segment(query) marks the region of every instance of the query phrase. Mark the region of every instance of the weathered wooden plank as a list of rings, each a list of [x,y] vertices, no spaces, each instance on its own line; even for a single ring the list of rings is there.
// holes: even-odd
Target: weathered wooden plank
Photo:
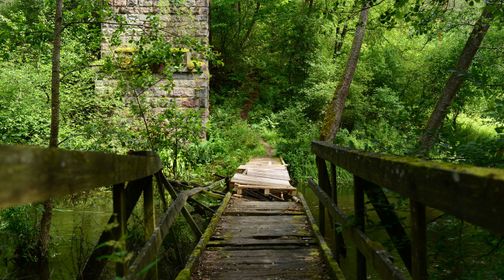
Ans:
[[[192,279],[330,279],[325,265],[320,257],[317,249],[312,247],[292,250],[283,250],[279,249],[271,250],[257,250],[245,251],[241,250],[217,251],[206,251],[201,258],[205,265],[200,267],[198,271],[194,273]]]
[[[280,159],[275,157],[266,157],[264,158],[254,158],[249,161],[249,163],[256,164],[276,165],[283,165]]]
[[[287,171],[282,170],[276,171],[278,172],[273,171],[269,171],[254,169],[247,169],[245,173],[245,175],[251,176],[264,178],[268,178],[280,180],[285,180],[289,181],[290,177]]]
[[[305,216],[223,216],[212,237],[213,245],[241,244],[244,245],[274,243],[305,243],[313,240],[311,231],[309,229],[309,225]]]
[[[161,161],[157,155],[141,156],[124,156],[94,152],[82,152],[22,146],[12,146],[0,145],[0,190],[0,208],[45,200],[51,197],[55,197],[103,186],[107,186],[148,176],[153,174],[162,168]]]
[[[283,171],[281,170],[286,170],[286,167],[281,165],[272,165],[268,166],[260,164],[244,164],[246,165],[241,165],[236,169],[240,170],[257,169],[269,168],[267,169],[270,170],[278,170]]]
[[[273,187],[292,187],[289,182],[288,180],[280,180],[276,179],[264,178],[252,176],[236,173],[231,180],[231,183],[241,184],[252,185],[258,185],[265,186],[265,185]]]
[[[276,191],[288,191],[290,192],[298,190],[294,187],[290,186],[274,186],[266,184],[257,185],[245,184],[237,184],[236,188],[239,189],[266,189]]]
[[[235,198],[232,202],[226,211],[226,215],[300,215],[305,213],[299,203],[291,202],[284,202],[262,201],[248,201],[243,199]]]
[[[259,239],[251,238],[247,237],[239,238],[236,237],[223,240],[210,240],[207,246],[215,246],[219,247],[226,246],[238,246],[242,248],[251,248],[259,246],[268,246],[269,248],[280,247],[290,245],[305,246],[317,244],[317,240],[312,236],[306,236],[302,237],[294,236],[278,236],[278,238],[270,239],[263,238]]]
[[[430,207],[436,208],[463,219],[471,223],[482,226],[498,234],[504,233],[504,175],[504,169],[484,168],[428,161],[405,157],[389,156],[344,149],[331,144],[315,141],[312,145],[312,150],[315,154],[344,168],[350,172],[359,176],[380,186],[388,188],[406,197],[411,198]]]
[[[380,277],[384,279],[406,279],[400,269],[392,263],[392,257],[383,247],[380,243],[371,240],[360,230],[352,226],[347,215],[338,208],[331,199],[314,181],[310,179],[308,184],[329,212],[334,221],[343,225],[343,235],[346,240],[352,240],[358,249],[366,258]]]

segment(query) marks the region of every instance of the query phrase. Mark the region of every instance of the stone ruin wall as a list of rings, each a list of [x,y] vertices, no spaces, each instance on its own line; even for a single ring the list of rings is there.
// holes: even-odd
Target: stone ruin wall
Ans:
[[[127,23],[126,27],[120,38],[123,45],[127,46],[130,40],[138,41],[141,34],[148,25],[148,15],[153,14],[159,14],[161,9],[166,12],[160,14],[160,19],[165,25],[168,37],[189,34],[208,44],[209,36],[209,0],[177,0],[180,4],[178,10],[171,5],[168,9],[163,8],[163,3],[158,0],[109,0],[114,12],[124,17]],[[146,98],[152,108],[153,112],[162,112],[167,101],[175,101],[179,108],[199,108],[202,112],[202,122],[206,123],[209,112],[209,84],[208,63],[204,60],[203,73],[195,73],[188,69],[173,74],[173,89],[168,92],[162,88],[162,83],[149,89]],[[105,39],[101,46],[102,57],[110,54],[113,48],[110,43],[110,39],[117,28],[117,24],[111,23],[102,23],[102,30]],[[98,91],[113,87],[114,82],[109,80],[98,80],[95,85]],[[174,2],[169,0],[165,2]]]

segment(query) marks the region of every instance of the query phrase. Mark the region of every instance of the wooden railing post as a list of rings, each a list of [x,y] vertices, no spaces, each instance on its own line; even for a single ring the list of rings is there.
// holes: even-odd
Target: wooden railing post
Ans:
[[[155,217],[154,206],[153,189],[152,180],[152,176],[148,176],[150,177],[145,178],[143,189],[144,205],[144,224],[145,228],[144,231],[146,240],[150,237],[154,230]]]
[[[410,199],[411,222],[412,250],[412,276],[414,280],[423,280],[428,278],[427,270],[427,250],[426,245],[427,241],[426,234],[426,209],[425,205],[416,201]]]
[[[144,227],[145,240],[148,241],[151,237],[152,233],[154,232],[155,224],[156,219],[155,218],[154,204],[153,191],[153,184],[152,175],[143,179],[143,184],[144,206]],[[148,273],[148,279],[158,279],[158,268],[156,263]]]
[[[359,177],[354,175],[354,208],[355,224],[357,228],[364,232],[365,232],[365,213],[364,192],[366,181]],[[356,260],[356,280],[363,280],[367,279],[366,264],[366,259],[364,255],[357,249]]]
[[[316,157],[316,162],[318,173],[318,183],[322,190],[327,193],[331,193],[330,186],[330,182],[329,175],[327,170],[327,166],[325,160],[319,157]],[[325,235],[325,227],[326,213],[325,208],[321,202],[319,202],[319,227],[320,231],[323,236]]]
[[[340,257],[345,257],[346,253],[344,241],[343,236],[341,232],[341,224],[332,222],[334,232],[335,236],[334,245],[335,258],[338,263],[340,262]],[[330,167],[331,181],[331,195],[335,206],[338,206],[338,198],[337,173],[335,164],[331,163]]]
[[[411,273],[411,242],[395,211],[393,205],[389,201],[383,189],[379,186],[366,180],[365,193],[379,217],[383,226],[387,232],[392,242],[399,254],[409,272]]]
[[[125,183],[120,183],[122,184],[117,184],[113,186],[113,212],[117,220],[118,226],[113,230],[114,240],[120,240],[124,238],[124,234],[126,231],[127,222],[126,211],[126,200]],[[116,275],[120,277],[124,276],[126,272],[127,264],[124,262],[118,262],[116,265]],[[127,248],[122,248],[125,250]]]

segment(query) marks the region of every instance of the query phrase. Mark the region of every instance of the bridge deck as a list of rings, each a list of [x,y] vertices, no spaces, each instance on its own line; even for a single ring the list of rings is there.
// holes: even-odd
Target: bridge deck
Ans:
[[[316,239],[302,205],[295,202],[273,201],[259,201],[236,195],[230,201],[221,218],[201,257],[198,265],[192,275],[192,279],[329,279],[328,269],[324,261]],[[265,178],[282,181],[285,187],[282,191],[292,191],[286,168],[277,160],[260,159],[246,165],[254,167],[256,177],[250,179],[255,182],[260,181],[261,176],[268,176]],[[265,189],[280,191],[264,182],[261,186]],[[273,167],[271,173],[267,166]],[[282,177],[271,176],[277,174]],[[240,184],[244,189],[248,187]]]

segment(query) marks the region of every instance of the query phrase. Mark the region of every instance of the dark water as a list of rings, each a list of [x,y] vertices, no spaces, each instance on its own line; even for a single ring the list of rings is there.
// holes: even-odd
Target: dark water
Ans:
[[[74,279],[84,264],[86,259],[91,253],[111,215],[111,211],[107,209],[96,210],[96,209],[83,210],[63,209],[54,209],[51,231],[52,253],[49,261],[49,265],[51,273],[51,279]]]

